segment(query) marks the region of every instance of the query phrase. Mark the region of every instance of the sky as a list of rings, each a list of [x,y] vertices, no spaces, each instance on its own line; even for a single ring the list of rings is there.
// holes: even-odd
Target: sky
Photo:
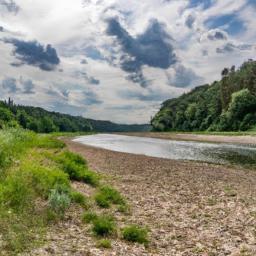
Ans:
[[[50,110],[102,120],[109,120],[119,123],[148,123],[150,119],[159,109],[163,101],[179,96],[197,86],[218,80],[223,67],[239,66],[248,59],[254,59],[256,54],[256,0],[149,0],[145,1],[131,0],[18,0],[0,0],[0,99],[4,100],[10,97],[18,104],[37,106]]]

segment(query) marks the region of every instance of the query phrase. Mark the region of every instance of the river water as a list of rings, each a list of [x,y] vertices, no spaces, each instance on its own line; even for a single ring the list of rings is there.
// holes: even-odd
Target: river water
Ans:
[[[252,166],[256,166],[256,147],[251,145],[219,143],[211,143],[188,141],[169,140],[152,138],[129,136],[110,134],[95,134],[97,135],[82,136],[75,138],[74,141],[83,144],[110,150],[115,151],[135,154],[139,154],[156,157],[179,160],[191,160],[222,164],[238,164]]]

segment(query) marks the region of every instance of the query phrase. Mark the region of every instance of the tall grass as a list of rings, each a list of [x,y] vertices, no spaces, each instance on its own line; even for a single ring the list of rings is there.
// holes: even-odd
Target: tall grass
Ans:
[[[0,246],[0,251],[5,255],[16,255],[34,245],[36,238],[39,234],[43,233],[48,224],[54,219],[62,218],[72,202],[85,204],[85,199],[71,191],[70,180],[73,177],[69,171],[71,169],[81,172],[81,179],[84,179],[85,173],[88,168],[85,160],[79,156],[64,150],[65,144],[57,140],[54,136],[48,135],[40,135],[20,129],[10,129],[6,130],[0,130],[0,236],[3,241]],[[58,156],[58,161],[55,161],[56,155]],[[98,180],[91,183],[95,185]],[[70,168],[69,164],[73,165]]]

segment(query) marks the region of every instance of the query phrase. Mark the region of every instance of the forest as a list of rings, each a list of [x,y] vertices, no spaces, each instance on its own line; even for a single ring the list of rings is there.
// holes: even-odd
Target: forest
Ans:
[[[62,132],[88,132],[92,131],[99,132],[117,132],[140,131],[146,131],[150,130],[150,125],[147,124],[143,125],[129,125],[117,124],[109,121],[105,121],[89,119],[79,116],[73,116],[71,115],[48,111],[42,108],[36,107],[16,105],[10,98],[8,101],[0,101],[0,128],[15,128],[19,127],[41,133]]]
[[[244,131],[252,129],[256,126],[256,61],[250,59],[242,64],[240,68],[236,69],[236,67],[226,68],[221,72],[222,78],[220,81],[216,81],[209,85],[209,84],[196,87],[192,91],[177,98],[168,100],[163,103],[159,112],[155,115],[151,121],[154,131]]]

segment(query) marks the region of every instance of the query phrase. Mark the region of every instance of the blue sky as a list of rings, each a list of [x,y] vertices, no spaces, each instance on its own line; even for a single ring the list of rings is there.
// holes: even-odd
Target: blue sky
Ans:
[[[131,0],[43,0],[0,0],[0,95],[1,99],[12,97],[16,103],[43,107],[51,110],[103,120],[110,120],[121,123],[144,123],[149,121],[164,100],[178,96],[198,85],[209,83],[220,78],[220,72],[224,67],[237,66],[249,58],[255,58],[256,50],[256,5],[254,0],[149,0],[145,1]]]

